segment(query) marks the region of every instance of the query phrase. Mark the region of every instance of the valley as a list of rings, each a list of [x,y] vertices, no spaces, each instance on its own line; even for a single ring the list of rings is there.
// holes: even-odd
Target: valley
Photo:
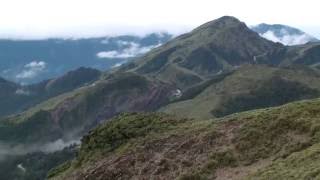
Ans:
[[[4,149],[0,154],[0,167],[10,164],[5,171],[0,171],[0,177],[23,179],[132,179],[179,179],[183,180],[224,179],[319,179],[318,166],[320,159],[317,155],[319,148],[319,139],[320,67],[320,43],[315,41],[303,45],[287,46],[264,38],[235,17],[225,16],[199,26],[190,32],[173,38],[168,36],[161,46],[157,46],[129,61],[107,71],[84,67],[79,68],[54,78],[37,83],[26,85],[0,78],[0,145],[18,150],[11,154]],[[39,170],[45,163],[47,168]],[[9,175],[3,175],[10,171]]]

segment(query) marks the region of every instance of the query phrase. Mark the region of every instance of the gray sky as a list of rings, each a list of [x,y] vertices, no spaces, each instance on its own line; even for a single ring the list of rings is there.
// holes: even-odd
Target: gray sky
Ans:
[[[320,38],[320,14],[318,11],[320,4],[320,0],[305,0],[301,1],[293,0],[288,1],[272,0],[265,1],[257,0],[111,0],[8,0],[0,0],[0,38],[24,38],[31,39],[36,38],[59,37],[88,37],[106,35],[113,35],[129,33],[142,34],[156,30],[166,30],[175,33],[180,33],[191,29],[206,22],[217,18],[224,15],[231,15],[236,17],[250,25],[261,23],[276,23],[285,24],[299,28],[311,34]]]

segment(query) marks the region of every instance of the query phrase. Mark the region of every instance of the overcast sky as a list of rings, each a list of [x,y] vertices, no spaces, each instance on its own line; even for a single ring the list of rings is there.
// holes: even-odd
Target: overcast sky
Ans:
[[[236,17],[250,25],[261,23],[279,23],[297,27],[311,34],[320,38],[320,16],[319,9],[320,5],[319,0],[287,0],[283,1],[279,0],[266,0],[262,1],[258,0],[0,0],[0,38],[25,38],[29,39],[36,38],[59,37],[86,37],[132,33],[142,34],[156,30],[166,30],[175,33],[180,33],[217,18],[224,15],[230,15]]]

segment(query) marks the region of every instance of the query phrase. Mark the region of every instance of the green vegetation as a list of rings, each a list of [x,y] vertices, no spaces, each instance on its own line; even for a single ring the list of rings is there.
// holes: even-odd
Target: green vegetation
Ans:
[[[125,113],[99,127],[93,131],[88,135],[83,137],[81,149],[79,153],[78,159],[80,162],[84,160],[88,157],[93,158],[91,153],[91,157],[87,155],[90,154],[92,150],[97,151],[101,154],[113,151],[125,144],[131,139],[136,139],[154,133],[158,133],[166,131],[170,131],[171,128],[176,126],[180,123],[184,122],[186,120],[181,120],[171,119],[170,116],[163,114],[140,114],[136,113],[128,114]]]
[[[59,174],[64,172],[65,171],[69,168],[71,167],[72,163],[71,161],[68,161],[64,162],[65,163],[58,165],[60,166],[55,167],[48,172],[46,177],[49,178],[51,178]]]
[[[267,52],[272,52],[284,46],[272,42],[262,38],[256,33],[250,30],[246,25],[235,18],[226,16],[205,24],[188,33],[178,37],[167,43],[165,45],[150,52],[136,61],[133,66],[126,66],[120,69],[122,71],[133,71],[151,76],[169,83],[173,83],[182,89],[188,88],[193,85],[209,78],[223,71],[228,71],[239,65],[242,65],[248,63],[255,64],[253,57],[258,56]],[[198,82],[194,81],[191,83],[185,80],[191,77],[198,77]]]
[[[80,87],[84,86],[93,82],[99,79],[101,72],[97,70],[89,68],[79,68],[64,75],[60,77],[35,84],[29,85],[24,86],[0,79],[0,118],[5,115],[9,115],[34,106],[53,97],[59,96],[64,93],[70,92]]]
[[[76,151],[75,146],[71,146],[65,149],[52,153],[45,153],[39,152],[31,153],[23,155],[11,156],[6,157],[0,160],[0,175],[1,179],[12,180],[10,179],[19,180],[38,180],[45,179],[49,170],[62,163],[75,157]]]
[[[3,119],[0,123],[0,141],[15,143],[27,143],[48,142],[56,140],[65,136],[81,136],[93,127],[97,125],[100,121],[111,117],[125,111],[151,111],[168,102],[172,92],[172,88],[168,85],[134,73],[115,73],[114,75],[107,76],[90,86],[86,86],[50,99],[20,114]]]
[[[278,68],[262,65],[246,65],[230,73],[222,74],[188,89],[184,91],[181,98],[164,107],[161,108],[160,111],[183,116],[202,119],[206,119],[216,117],[220,117],[239,112],[261,108],[278,106],[286,103],[306,99],[310,99],[319,97],[320,87],[320,79],[319,72],[307,67]]]
[[[263,109],[236,114],[223,118],[203,121],[183,119],[160,113],[143,113],[123,114],[102,125],[83,138],[82,145],[77,157],[69,169],[62,168],[55,174],[54,179],[65,179],[77,177],[79,171],[92,178],[102,175],[107,176],[132,178],[145,177],[155,177],[155,173],[161,177],[187,179],[213,179],[218,176],[228,175],[240,178],[232,171],[241,171],[241,178],[249,177],[267,179],[271,177],[292,177],[302,178],[316,176],[316,162],[320,162],[316,152],[319,150],[320,138],[319,128],[320,124],[320,99],[306,101],[301,101],[274,108]],[[311,161],[315,162],[305,166],[310,168],[300,168]],[[84,171],[89,168],[96,171]],[[254,168],[260,164],[261,169]],[[305,173],[293,175],[301,171]],[[103,163],[102,167],[96,165]],[[220,173],[223,169],[224,173]]]
[[[320,144],[316,144],[302,151],[293,153],[285,159],[280,159],[274,162],[269,166],[265,168],[260,170],[253,175],[247,179],[256,179],[263,180],[272,179],[276,180],[287,179],[297,180],[304,179],[320,179]]]
[[[295,165],[297,172],[301,163],[309,163],[308,157],[317,157],[313,153],[320,142],[319,100],[296,102],[279,107],[271,108],[294,101],[319,97],[320,87],[320,72],[309,67],[291,66],[292,63],[300,63],[299,57],[308,57],[308,65],[314,65],[318,52],[317,45],[307,45],[289,48],[266,40],[250,30],[245,24],[232,17],[223,17],[217,20],[207,23],[187,34],[181,36],[159,48],[153,50],[136,61],[105,74],[92,84],[83,86],[75,90],[50,99],[20,114],[3,119],[0,123],[0,140],[14,143],[47,142],[69,135],[80,136],[99,125],[83,137],[81,147],[75,159],[67,162],[51,170],[47,177],[54,179],[158,179],[238,179],[250,177],[269,177],[271,173],[284,177],[310,178],[316,177],[318,170],[310,164],[311,170],[303,169],[304,173],[298,175],[285,168],[291,165]],[[71,89],[88,76],[70,72],[68,76],[45,83],[45,88],[54,89],[51,93],[62,93],[64,88]],[[125,112],[143,112],[157,110],[172,114],[159,113],[121,113]],[[173,95],[178,89],[184,92],[180,98]],[[297,158],[295,153],[307,158],[293,163]],[[275,65],[273,66],[259,65],[259,63]],[[0,83],[8,83],[0,79]],[[182,117],[195,118],[189,120]],[[108,121],[112,116],[118,116]],[[277,169],[284,169],[283,173]]]
[[[283,79],[278,76],[274,76],[268,80],[257,85],[259,86],[256,89],[250,90],[250,92],[244,94],[240,94],[234,97],[225,97],[220,106],[213,110],[212,109],[212,114],[217,117],[221,117],[227,115],[238,112],[261,108],[278,106],[286,103],[303,99],[309,99],[319,97],[320,94],[318,90],[311,88],[299,82],[293,82]]]

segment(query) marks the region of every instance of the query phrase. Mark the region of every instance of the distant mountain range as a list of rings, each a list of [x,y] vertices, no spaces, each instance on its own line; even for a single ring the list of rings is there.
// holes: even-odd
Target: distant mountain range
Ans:
[[[24,84],[36,83],[45,80],[57,77],[69,71],[83,66],[103,70],[107,70],[118,66],[144,54],[152,49],[161,45],[173,38],[172,34],[160,32],[150,34],[143,36],[125,35],[121,36],[81,39],[59,39],[37,40],[0,40],[0,76],[14,82]],[[260,24],[250,28],[255,31],[265,38],[274,42],[279,42],[285,45],[291,45],[304,44],[308,42],[315,42],[319,40],[295,28],[284,25],[277,25]]]
[[[165,33],[154,33],[143,36],[138,36],[128,35],[112,37],[91,38],[87,39],[59,39],[37,40],[0,40],[0,77],[19,83],[25,84],[29,84],[56,77],[62,75],[68,71],[76,69],[83,66],[102,70],[106,70],[120,65],[131,59],[141,55],[147,52],[153,48],[159,46],[172,38],[172,35]]]
[[[255,26],[252,26],[251,29],[258,33],[263,37],[274,42],[278,42],[283,44],[286,45],[295,45],[304,44],[310,42],[315,42],[319,41],[319,40],[312,36],[296,28],[285,25],[277,24],[271,24],[273,25],[263,23]]]
[[[71,91],[82,86],[87,85],[99,79],[101,72],[95,69],[89,68],[84,68],[82,67],[75,70],[69,72],[60,77],[48,80],[42,81],[42,82],[30,85],[22,85],[12,82],[0,78],[0,117],[8,114],[15,113],[21,111],[48,99],[55,96],[59,95],[63,93]]]
[[[0,78],[0,116],[6,114],[0,120],[0,156],[20,156],[16,158],[9,158],[1,165],[7,168],[0,173],[0,177],[27,179],[44,179],[48,170],[65,160],[66,162],[50,171],[48,178],[59,179],[137,179],[250,179],[248,175],[253,174],[253,179],[270,179],[270,170],[274,178],[279,174],[285,178],[295,176],[304,166],[311,167],[302,170],[307,174],[298,173],[299,179],[306,179],[316,176],[314,168],[319,167],[320,158],[308,153],[301,153],[314,145],[316,150],[320,152],[319,143],[319,100],[307,100],[320,97],[320,42],[312,42],[297,46],[288,46],[270,41],[253,31],[244,23],[233,17],[225,16],[204,24],[188,33],[178,36],[144,54],[148,50],[141,50],[141,55],[122,65],[117,65],[109,71],[100,71],[90,68],[80,68],[59,77],[29,85],[22,85]],[[115,49],[106,51],[89,51],[99,58],[132,58],[136,51]],[[25,69],[35,67],[40,71],[46,66],[47,62],[37,61],[23,65]],[[70,152],[60,152],[60,150],[81,138],[81,149],[72,148]],[[297,152],[313,160],[303,163],[293,155]],[[21,160],[31,158],[31,162],[38,158],[43,158],[42,162],[32,163]],[[40,151],[48,153],[48,149],[59,153],[45,155],[34,153]],[[127,42],[119,43],[133,47],[138,46]],[[292,164],[295,169],[291,173],[287,166]],[[76,156],[72,161],[68,161],[72,155],[77,150]],[[261,171],[257,171],[258,166],[262,168],[271,167]],[[318,162],[313,168],[311,161]],[[49,157],[60,157],[58,161]],[[47,168],[40,168],[44,164],[48,164]],[[31,73],[21,73],[20,77]],[[287,105],[283,104],[305,100]],[[6,171],[14,173],[7,176]]]
[[[244,23],[233,17],[226,16],[207,23],[186,34],[184,34],[132,61],[106,72],[101,73],[91,69],[80,69],[69,73],[59,78],[28,86],[22,86],[3,80],[4,99],[0,113],[19,112],[23,108],[28,110],[1,120],[6,126],[0,126],[0,140],[15,142],[43,142],[65,138],[73,132],[78,136],[105,120],[125,111],[153,111],[162,108],[162,111],[193,117],[218,117],[245,110],[280,105],[291,101],[313,97],[318,97],[320,88],[317,83],[320,79],[317,71],[319,67],[320,45],[319,43],[288,47],[281,44],[266,40],[248,28]],[[34,130],[40,119],[51,130],[39,132]],[[10,108],[10,97],[14,97],[16,101]],[[29,131],[21,131],[17,130],[26,127],[30,127]],[[291,66],[306,66],[305,70],[301,67],[296,69]],[[271,69],[266,65],[275,66]],[[248,63],[253,66],[245,67]],[[36,107],[34,103],[40,103]],[[192,106],[198,104],[197,108]],[[34,97],[34,92],[38,92]]]

